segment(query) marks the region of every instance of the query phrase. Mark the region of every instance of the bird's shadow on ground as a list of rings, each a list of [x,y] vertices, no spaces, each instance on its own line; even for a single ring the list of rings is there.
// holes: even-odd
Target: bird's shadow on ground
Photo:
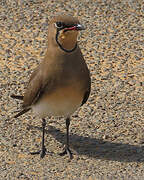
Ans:
[[[73,152],[73,150],[79,155],[86,155],[86,156],[98,159],[109,160],[123,162],[144,162],[144,146],[132,145],[128,144],[116,143],[106,141],[99,139],[88,137],[81,136],[74,134],[70,134],[70,146],[72,150]],[[64,145],[65,144],[66,134],[62,132],[54,127],[49,125],[48,128],[48,130],[46,130],[46,134],[50,134],[51,135],[59,142]],[[34,129],[43,130],[39,127],[35,126],[31,126],[29,125],[28,129]]]

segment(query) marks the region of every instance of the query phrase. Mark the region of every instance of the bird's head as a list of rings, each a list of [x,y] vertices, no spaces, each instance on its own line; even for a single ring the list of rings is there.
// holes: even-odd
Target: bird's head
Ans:
[[[77,45],[77,41],[78,31],[83,30],[85,29],[83,25],[81,25],[77,18],[67,15],[61,15],[54,17],[50,22],[49,26],[48,39],[50,41],[52,41],[63,50],[67,52],[71,52],[75,49]]]

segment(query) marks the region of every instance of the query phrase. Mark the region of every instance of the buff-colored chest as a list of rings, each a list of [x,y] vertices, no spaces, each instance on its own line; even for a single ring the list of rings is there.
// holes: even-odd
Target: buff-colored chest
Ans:
[[[49,94],[45,93],[45,95],[32,107],[33,111],[42,117],[51,116],[70,116],[81,104],[83,99],[83,95],[84,93],[80,88],[73,85],[72,86],[64,87],[57,88],[56,90]]]

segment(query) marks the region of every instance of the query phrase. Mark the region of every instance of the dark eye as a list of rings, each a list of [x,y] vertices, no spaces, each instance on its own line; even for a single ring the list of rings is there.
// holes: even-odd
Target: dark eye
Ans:
[[[62,22],[56,22],[55,24],[56,28],[63,28],[64,27],[64,23]]]

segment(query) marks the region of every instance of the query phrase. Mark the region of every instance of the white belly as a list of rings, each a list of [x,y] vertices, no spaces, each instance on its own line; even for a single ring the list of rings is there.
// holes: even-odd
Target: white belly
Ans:
[[[69,116],[76,111],[76,109],[80,106],[80,102],[79,104],[72,104],[68,102],[57,103],[49,102],[50,103],[42,102],[44,103],[39,103],[33,106],[32,109],[34,112],[35,113],[39,115],[39,116],[43,118],[47,116],[64,116],[68,117]]]
[[[32,106],[32,110],[42,118],[46,117],[47,116],[69,116],[76,111],[77,108],[81,105],[83,97],[83,93],[76,89],[75,89],[68,87],[67,88],[63,88],[59,89],[53,93],[49,95],[50,94],[47,94],[35,104]]]

